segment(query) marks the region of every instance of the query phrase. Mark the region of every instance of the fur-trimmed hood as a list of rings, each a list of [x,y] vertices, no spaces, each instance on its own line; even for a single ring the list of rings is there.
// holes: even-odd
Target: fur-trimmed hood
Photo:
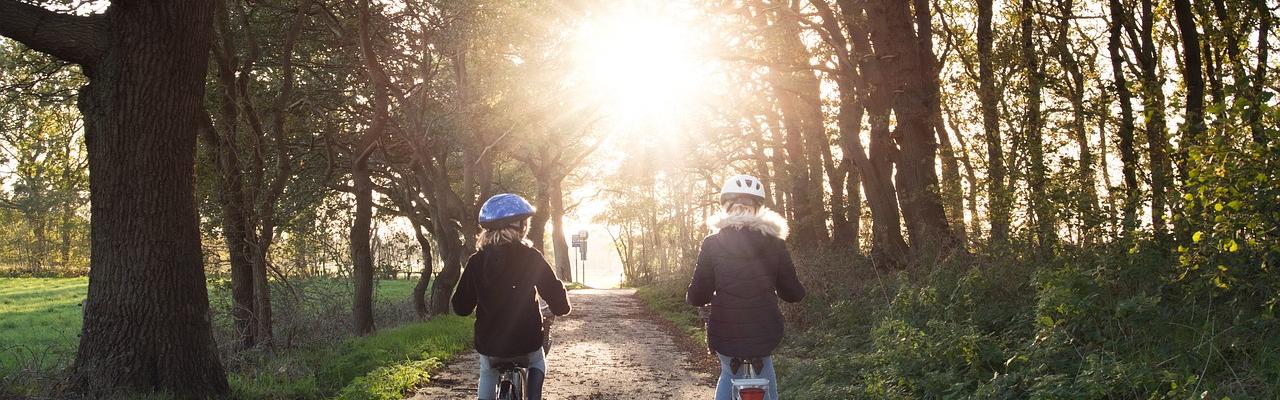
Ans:
[[[734,215],[718,214],[709,220],[708,224],[715,232],[729,227],[754,230],[770,236],[785,240],[789,232],[789,228],[785,219],[775,212],[766,208],[762,209],[754,215]]]

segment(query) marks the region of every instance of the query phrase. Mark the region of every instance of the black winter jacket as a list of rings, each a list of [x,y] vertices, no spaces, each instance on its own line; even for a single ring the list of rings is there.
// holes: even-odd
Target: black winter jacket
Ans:
[[[788,302],[799,302],[805,295],[805,289],[796,276],[796,271],[784,241],[780,238],[761,233],[765,231],[776,234],[777,229],[752,229],[750,223],[768,223],[761,221],[752,221],[746,225],[729,225],[704,239],[692,280],[689,286],[686,298],[689,304],[700,307],[711,303],[711,312],[708,327],[708,339],[710,347],[717,352],[730,357],[758,357],[771,355],[783,337],[783,320],[778,304],[778,298]]]
[[[475,311],[477,315],[474,332],[476,350],[483,355],[497,357],[512,357],[530,353],[542,347],[542,316],[535,294],[540,296],[547,302],[552,313],[556,315],[567,315],[571,310],[565,289],[539,251],[520,243],[506,243],[485,248],[474,254],[468,261],[452,300],[453,309],[458,315],[466,316]]]

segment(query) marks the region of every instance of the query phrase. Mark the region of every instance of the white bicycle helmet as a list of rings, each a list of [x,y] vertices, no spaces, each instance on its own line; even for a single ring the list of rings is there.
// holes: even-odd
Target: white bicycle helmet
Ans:
[[[753,200],[758,204],[763,204],[766,194],[761,181],[753,176],[740,174],[732,176],[726,180],[722,188],[720,195],[721,202],[725,202],[732,199],[745,197]]]

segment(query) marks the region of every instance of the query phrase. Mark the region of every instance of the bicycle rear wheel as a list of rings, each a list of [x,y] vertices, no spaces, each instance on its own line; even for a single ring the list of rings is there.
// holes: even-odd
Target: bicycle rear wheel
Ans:
[[[516,374],[512,383],[513,394],[512,398],[518,400],[525,400],[527,395],[526,392],[527,369],[522,369]]]
[[[516,400],[517,398],[513,396],[513,384],[509,381],[503,381],[499,383],[498,391],[498,395],[497,399],[502,400]]]

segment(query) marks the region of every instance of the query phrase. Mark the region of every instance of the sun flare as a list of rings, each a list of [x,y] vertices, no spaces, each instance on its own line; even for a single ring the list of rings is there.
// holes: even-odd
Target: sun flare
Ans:
[[[702,92],[710,70],[709,63],[698,57],[692,28],[685,22],[668,15],[661,15],[650,12],[620,12],[586,19],[578,28],[575,40],[575,72],[572,78],[580,84],[582,90],[599,101],[606,114],[625,123],[661,119],[675,119]]]

